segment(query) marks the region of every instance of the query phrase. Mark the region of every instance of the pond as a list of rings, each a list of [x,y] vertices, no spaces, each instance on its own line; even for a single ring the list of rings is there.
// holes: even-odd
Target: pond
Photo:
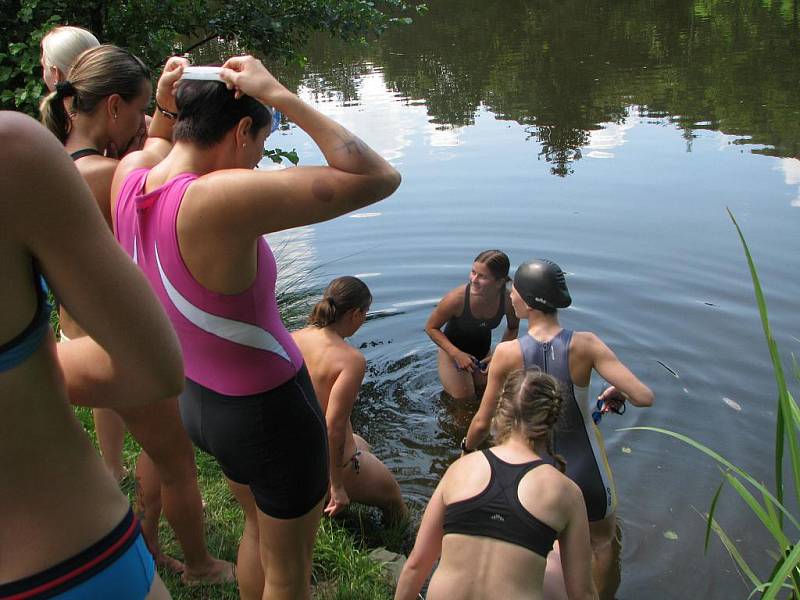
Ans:
[[[409,502],[421,509],[447,465],[454,459],[474,407],[456,406],[442,397],[436,370],[436,348],[422,330],[428,315],[442,294],[467,280],[472,258],[481,250],[500,247],[516,264],[533,257],[551,258],[564,268],[575,304],[561,314],[565,327],[596,332],[656,394],[655,407],[606,418],[600,423],[617,485],[623,538],[621,600],[649,598],[746,598],[746,588],[721,544],[716,539],[703,557],[703,517],[722,475],[714,464],[687,446],[655,433],[619,430],[640,425],[662,426],[697,438],[764,481],[771,481],[776,402],[773,378],[743,253],[726,207],[736,215],[753,250],[765,289],[776,338],[785,356],[800,352],[800,228],[800,30],[797,1],[648,0],[624,2],[605,0],[517,1],[433,0],[429,12],[362,49],[317,39],[308,46],[306,68],[294,76],[300,95],[362,137],[401,170],[404,184],[392,198],[344,218],[281,235],[294,269],[313,269],[307,279],[320,285],[341,274],[359,275],[373,291],[372,317],[352,340],[368,358],[368,372],[353,424],[396,475]],[[766,565],[766,538],[730,490],[723,493],[718,519],[756,565]],[[317,164],[323,159],[307,135],[289,123],[268,141],[268,147],[296,148],[303,164]],[[599,393],[603,382],[594,377],[591,392]]]

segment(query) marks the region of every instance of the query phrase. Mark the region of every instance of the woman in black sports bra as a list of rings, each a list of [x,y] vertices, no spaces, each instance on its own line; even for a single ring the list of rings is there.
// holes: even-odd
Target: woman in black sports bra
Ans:
[[[455,399],[472,400],[485,388],[488,364],[491,359],[491,331],[499,326],[505,314],[507,325],[502,341],[516,339],[519,323],[511,305],[506,284],[510,265],[508,257],[500,250],[487,250],[480,253],[473,262],[469,283],[451,290],[439,303],[431,314],[425,326],[426,333],[439,346],[438,359],[438,369],[441,382],[446,392]]]
[[[415,600],[436,561],[441,559],[428,587],[427,600],[458,598],[551,599],[596,600],[597,595],[592,578],[588,523],[582,494],[577,485],[565,476],[563,459],[553,454],[552,433],[561,411],[561,397],[556,380],[536,369],[515,371],[506,380],[494,420],[496,446],[482,452],[469,454],[456,461],[446,472],[428,504],[412,551],[399,579],[395,600]],[[554,457],[557,468],[541,460],[545,452]]]

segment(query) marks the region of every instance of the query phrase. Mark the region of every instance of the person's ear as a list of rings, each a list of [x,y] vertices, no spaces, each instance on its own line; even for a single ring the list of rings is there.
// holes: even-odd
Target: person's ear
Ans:
[[[245,148],[248,143],[252,143],[253,138],[251,134],[253,122],[251,117],[245,116],[237,123],[235,139],[238,147]]]
[[[109,116],[116,120],[119,112],[122,100],[121,96],[118,94],[111,94],[107,99],[107,112]]]

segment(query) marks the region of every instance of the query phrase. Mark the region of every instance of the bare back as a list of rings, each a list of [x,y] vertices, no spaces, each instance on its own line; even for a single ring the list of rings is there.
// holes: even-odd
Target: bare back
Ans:
[[[508,542],[486,537],[450,533],[443,537],[441,560],[429,587],[428,600],[453,598],[478,599],[492,597],[515,599],[540,599],[547,559],[528,549]],[[518,496],[523,507],[533,516],[560,533],[572,517],[571,505],[577,489],[566,477],[549,465],[541,465],[527,473],[519,483]],[[481,452],[466,456],[452,465],[442,483],[442,500],[445,506],[477,496],[489,485],[491,473],[489,464]],[[531,459],[499,446],[492,449],[496,456],[512,464],[517,464]]]

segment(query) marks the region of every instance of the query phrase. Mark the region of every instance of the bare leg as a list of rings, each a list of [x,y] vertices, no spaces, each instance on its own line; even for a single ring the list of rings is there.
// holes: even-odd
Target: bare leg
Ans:
[[[447,353],[440,349],[438,350],[438,368],[439,376],[445,392],[455,399],[468,401],[475,398],[475,387],[471,373],[459,370],[456,366],[454,362]]]
[[[171,600],[171,596],[157,572],[156,573],[149,592],[145,599],[146,600]]]
[[[369,451],[369,447],[360,436],[354,436],[357,446],[361,453],[357,458],[359,462],[359,470],[356,474],[352,463],[348,463],[344,473],[345,488],[351,500],[365,504],[379,507],[383,512],[385,521],[392,524],[401,522],[408,516],[408,510],[402,498],[398,483],[385,465]]]
[[[144,450],[139,456],[136,467],[136,513],[141,525],[143,537],[158,566],[163,566],[176,573],[182,573],[186,567],[178,560],[161,552],[159,537],[159,522],[162,509],[161,494],[161,481],[156,466]]]
[[[265,577],[261,562],[259,539],[259,529],[256,503],[252,493],[248,486],[236,483],[228,479],[228,484],[235,497],[242,507],[245,515],[245,523],[244,532],[239,546],[237,560],[237,578],[241,600],[261,600],[264,591]]]
[[[616,515],[614,513],[600,521],[590,522],[590,538],[593,555],[593,563],[592,567],[593,575],[598,592],[600,600],[613,600],[620,582],[620,568],[618,555],[615,559],[615,546],[614,542],[616,535]]]
[[[567,592],[563,575],[563,570],[560,557],[560,551],[558,541],[556,541],[552,551],[548,554],[543,583],[543,591],[542,596],[543,600],[568,600]]]
[[[265,574],[265,585],[262,600],[310,600],[311,596],[310,582],[314,542],[322,513],[322,501],[310,511],[297,519],[275,519],[258,510],[259,536],[262,567]]]
[[[117,482],[121,481],[126,474],[122,454],[125,431],[125,426],[123,420],[114,410],[107,408],[94,408],[92,410],[97,438],[104,463]]]
[[[143,407],[127,407],[119,410],[132,434],[146,452],[156,468],[161,481],[161,495],[165,516],[172,527],[183,550],[186,568],[184,574],[185,581],[216,583],[233,581],[233,564],[215,559],[207,551],[204,528],[202,501],[197,482],[193,447],[182,425],[176,397]],[[151,492],[145,490],[144,495],[151,497]]]

